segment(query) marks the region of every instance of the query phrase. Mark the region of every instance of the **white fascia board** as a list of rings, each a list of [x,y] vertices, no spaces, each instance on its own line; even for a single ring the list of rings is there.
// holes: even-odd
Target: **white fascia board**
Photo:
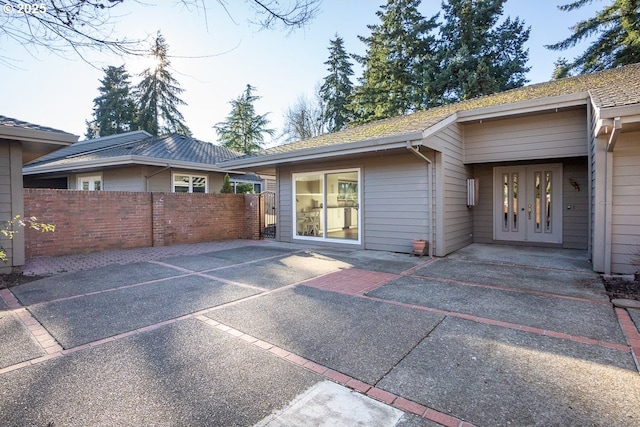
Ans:
[[[588,92],[580,92],[572,94],[548,97],[482,108],[458,112],[458,122],[462,123],[466,122],[496,118],[559,109],[587,105],[589,97]]]
[[[23,168],[23,175],[31,175],[43,173],[58,172],[65,172],[71,170],[79,170],[93,168],[118,166],[133,165],[141,165],[182,168],[183,169],[197,170],[213,172],[232,172],[223,169],[215,165],[171,160],[156,158],[152,158],[141,156],[123,156],[115,158],[93,160],[74,163],[70,163],[51,165],[38,165],[31,167]]]
[[[59,132],[47,131],[10,126],[0,126],[0,138],[11,139],[22,141],[65,146],[74,143],[78,140],[79,136],[67,133]]]
[[[406,141],[420,141],[422,138],[422,131],[376,139],[359,141],[291,151],[269,155],[258,156],[250,158],[230,161],[220,163],[218,166],[228,168],[251,168],[274,165],[296,161],[313,160],[345,155],[373,152],[406,147]]]

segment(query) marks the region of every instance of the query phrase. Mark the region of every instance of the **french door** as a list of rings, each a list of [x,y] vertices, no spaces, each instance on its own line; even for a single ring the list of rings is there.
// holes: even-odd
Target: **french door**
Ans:
[[[562,243],[562,164],[537,165],[504,167],[494,167],[494,240],[555,243]]]

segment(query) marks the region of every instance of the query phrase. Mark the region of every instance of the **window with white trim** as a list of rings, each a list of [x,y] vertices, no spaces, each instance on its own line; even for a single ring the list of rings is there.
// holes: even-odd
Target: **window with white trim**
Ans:
[[[296,173],[292,175],[293,189],[293,221],[294,239],[338,240],[347,243],[359,243],[361,234],[360,203],[361,198],[360,169],[349,169],[333,171],[322,171],[306,173]]]
[[[192,193],[208,193],[208,183],[207,176],[203,175],[194,175],[178,173],[173,173],[173,181],[172,190],[173,192]]]
[[[87,191],[97,191],[102,190],[103,186],[102,185],[102,177],[101,173],[96,175],[86,175],[77,177],[77,189]]]

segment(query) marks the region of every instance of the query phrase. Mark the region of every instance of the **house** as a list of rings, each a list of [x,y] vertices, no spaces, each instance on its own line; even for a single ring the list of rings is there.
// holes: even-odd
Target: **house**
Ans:
[[[475,242],[492,244],[531,245],[586,250],[597,272],[629,273],[637,269],[632,259],[640,250],[640,64],[592,74],[547,82],[375,122],[261,151],[258,155],[226,161],[218,166],[277,176],[277,240],[410,253],[412,239],[428,239],[432,256],[443,256]]]
[[[82,141],[49,154],[29,163],[23,168],[24,186],[28,188],[53,188],[87,190],[125,191],[144,192],[179,192],[210,193],[219,192],[223,184],[224,175],[228,170],[218,167],[217,163],[238,157],[239,154],[224,147],[182,135],[176,134],[155,137],[144,131],[140,130]],[[243,173],[234,173],[234,179],[238,182],[255,182],[258,190],[264,185],[262,179],[254,175],[245,178]]]
[[[4,116],[0,116],[0,221],[7,221],[19,215],[24,216],[22,185],[22,166],[26,163],[57,149],[67,146],[77,141],[78,136],[59,130],[18,120]],[[24,233],[17,233],[12,241],[4,238],[0,241],[6,252],[8,260],[6,264],[0,262],[0,273],[8,273],[15,267],[23,265],[25,260],[24,249]]]

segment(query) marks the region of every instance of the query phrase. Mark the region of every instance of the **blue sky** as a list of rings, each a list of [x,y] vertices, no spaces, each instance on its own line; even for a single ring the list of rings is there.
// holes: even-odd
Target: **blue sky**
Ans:
[[[185,10],[177,1],[133,3],[127,2],[117,8],[114,29],[116,34],[130,38],[153,36],[160,29],[169,45],[169,54],[181,57],[210,56],[198,59],[172,58],[174,74],[184,91],[181,98],[189,104],[181,108],[187,124],[197,138],[216,143],[216,134],[212,126],[225,119],[230,109],[229,101],[240,95],[247,83],[256,87],[261,100],[256,103],[257,113],[270,113],[271,127],[281,131],[284,111],[301,95],[311,96],[315,87],[327,73],[324,63],[327,59],[329,42],[337,33],[341,36],[349,53],[363,54],[366,46],[356,37],[370,35],[367,25],[379,22],[375,13],[386,0],[324,0],[318,17],[307,27],[290,33],[285,30],[261,30],[247,21],[252,12],[243,1],[230,0],[227,8],[230,15],[216,2],[209,1],[206,18],[202,12]],[[23,47],[0,35],[0,56],[12,58],[11,66],[0,63],[0,114],[18,119],[56,128],[82,136],[86,130],[85,120],[91,119],[92,101],[98,94],[99,79],[103,77],[102,67],[126,64],[134,83],[138,81],[137,75],[147,64],[141,60],[131,60],[100,52],[90,53],[87,57],[98,69],[68,53],[65,58],[42,49],[29,54]],[[569,27],[603,8],[609,2],[597,0],[592,4],[570,13],[557,10],[557,6],[569,0],[507,0],[504,16],[519,17],[532,28],[529,43],[530,84],[550,80],[554,62],[560,55],[571,59],[585,48],[584,44],[575,49],[563,52],[549,51],[542,46],[562,40],[570,34]],[[427,18],[440,11],[440,0],[423,0],[421,11]],[[356,66],[356,77],[361,73]]]

